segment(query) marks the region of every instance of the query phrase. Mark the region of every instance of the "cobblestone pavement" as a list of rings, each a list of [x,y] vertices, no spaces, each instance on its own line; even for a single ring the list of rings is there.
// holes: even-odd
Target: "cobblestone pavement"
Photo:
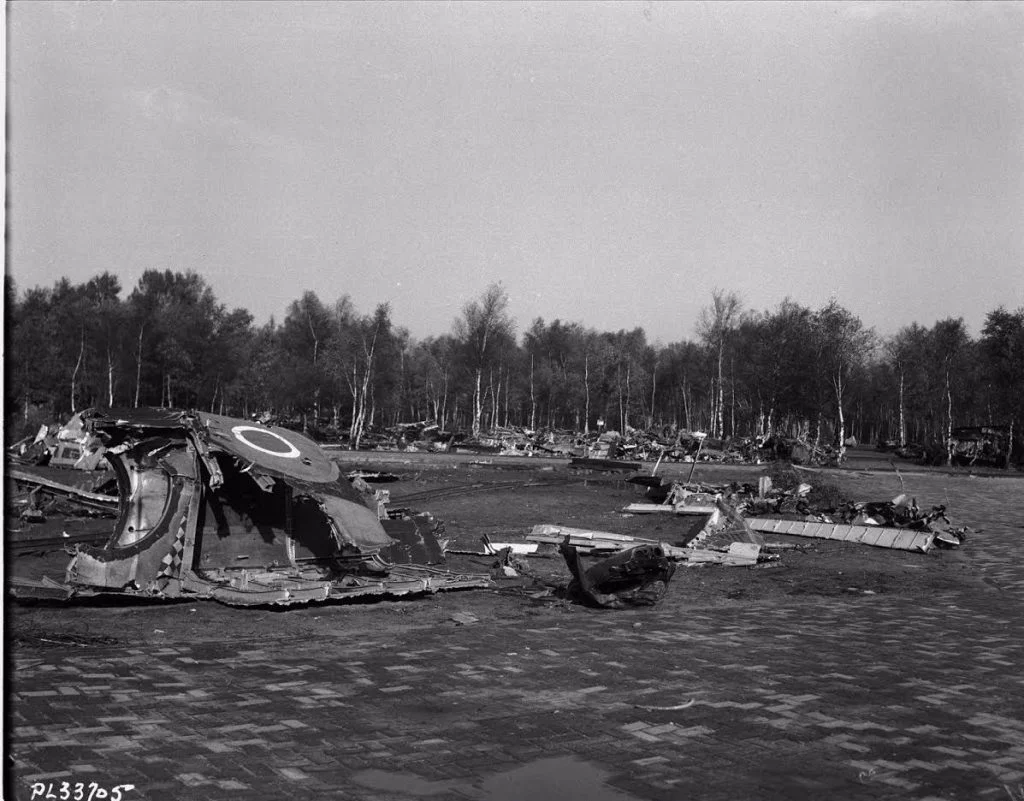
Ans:
[[[8,671],[10,792],[29,799],[33,783],[50,784],[56,798],[62,783],[135,784],[124,798],[182,799],[337,797],[367,799],[653,799],[1024,799],[1024,571],[1019,556],[1022,516],[1014,512],[1020,481],[926,478],[917,482],[946,493],[958,519],[985,530],[968,541],[969,556],[987,583],[938,593],[926,602],[894,593],[789,599],[769,605],[611,612],[526,608],[510,618],[353,638],[333,624],[319,641],[278,636],[262,641],[34,650],[14,653]],[[873,478],[865,477],[854,487],[860,496],[873,497]]]

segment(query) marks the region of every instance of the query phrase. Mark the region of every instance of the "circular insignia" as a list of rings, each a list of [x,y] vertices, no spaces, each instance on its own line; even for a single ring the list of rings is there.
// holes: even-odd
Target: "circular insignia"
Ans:
[[[244,425],[231,427],[231,433],[237,440],[251,448],[266,454],[282,458],[292,459],[300,456],[300,450],[282,436],[273,431],[254,426]]]

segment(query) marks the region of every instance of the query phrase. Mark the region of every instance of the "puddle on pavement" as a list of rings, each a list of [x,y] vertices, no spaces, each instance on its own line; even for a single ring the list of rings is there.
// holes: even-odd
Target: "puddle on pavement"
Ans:
[[[357,772],[352,777],[353,781],[365,787],[385,792],[417,797],[425,797],[464,788],[467,784],[454,781],[431,781],[410,773],[399,773],[373,769]]]
[[[558,757],[539,760],[490,777],[484,780],[481,787],[480,801],[522,801],[526,799],[557,799],[561,801],[641,801],[636,797],[615,789],[605,783],[608,773],[596,765],[573,757]]]
[[[419,798],[448,793],[456,792],[481,801],[521,801],[530,797],[542,801],[556,798],[560,801],[641,801],[636,797],[606,785],[608,773],[596,765],[573,757],[555,757],[535,761],[526,765],[489,776],[478,784],[464,780],[430,781],[414,774],[375,770],[360,771],[352,776],[353,781],[363,786],[383,792]]]

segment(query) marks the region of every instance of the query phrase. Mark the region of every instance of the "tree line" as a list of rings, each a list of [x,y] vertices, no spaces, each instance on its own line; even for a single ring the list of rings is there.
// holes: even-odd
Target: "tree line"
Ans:
[[[356,446],[370,428],[430,420],[447,430],[480,432],[510,426],[591,431],[601,422],[610,429],[702,430],[714,437],[744,437],[777,433],[840,446],[850,435],[863,442],[947,443],[953,427],[973,425],[1019,426],[1024,410],[1024,309],[989,311],[979,337],[973,338],[961,318],[940,319],[929,328],[912,322],[890,337],[881,337],[834,299],[816,310],[789,299],[769,310],[746,309],[737,294],[716,288],[694,327],[694,337],[667,344],[650,343],[643,328],[603,332],[576,322],[535,320],[519,334],[504,287],[494,284],[459,311],[449,332],[417,340],[393,320],[389,303],[363,314],[346,294],[330,303],[308,290],[290,304],[282,321],[257,325],[247,309],[225,307],[198,273],[149,270],[126,295],[116,275],[106,272],[77,285],[63,277],[52,286],[21,291],[6,277],[6,397],[8,425],[59,419],[88,406],[157,406],[191,408],[244,417],[271,411],[311,429],[332,430]]]

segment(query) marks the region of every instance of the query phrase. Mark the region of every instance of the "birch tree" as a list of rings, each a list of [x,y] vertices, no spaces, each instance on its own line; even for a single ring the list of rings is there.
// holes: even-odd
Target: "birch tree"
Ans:
[[[514,324],[507,312],[508,298],[506,291],[500,284],[491,284],[478,300],[470,301],[464,305],[461,318],[456,319],[453,328],[454,336],[462,345],[468,365],[474,378],[474,385],[472,401],[472,431],[474,436],[480,436],[484,400],[483,387],[483,375],[493,365],[501,338],[510,339],[514,332]]]
[[[942,402],[945,423],[943,437],[946,453],[946,464],[952,464],[953,449],[952,432],[954,425],[954,384],[958,374],[964,366],[961,362],[971,342],[962,318],[948,318],[935,323],[930,333],[930,347],[932,364],[937,367],[941,376]]]
[[[818,311],[815,317],[815,327],[822,358],[822,365],[832,386],[836,406],[837,426],[837,444],[840,462],[845,456],[846,424],[844,399],[852,371],[865,362],[873,345],[874,335],[872,330],[864,328],[860,319],[832,299],[827,305]]]
[[[724,410],[725,400],[724,369],[726,348],[739,321],[742,305],[739,295],[717,288],[712,291],[712,304],[702,310],[698,324],[698,335],[715,350],[717,371],[713,379],[711,433],[714,438],[724,436]]]

